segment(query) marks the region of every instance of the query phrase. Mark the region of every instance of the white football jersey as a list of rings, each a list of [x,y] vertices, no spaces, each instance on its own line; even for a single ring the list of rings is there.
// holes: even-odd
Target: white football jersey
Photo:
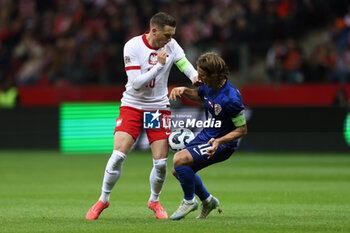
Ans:
[[[125,69],[128,76],[128,81],[126,85],[126,89],[123,94],[121,101],[122,106],[128,106],[140,109],[154,110],[159,109],[169,109],[168,90],[167,88],[169,73],[172,66],[174,64],[186,55],[174,38],[162,48],[156,49],[151,47],[146,38],[146,34],[143,35],[137,36],[129,40],[124,47],[124,59]],[[166,60],[166,64],[150,82],[136,91],[132,86],[133,79],[138,77],[132,77],[132,71],[139,70],[143,74],[148,71],[157,64],[157,54],[161,49],[165,50],[169,55]]]

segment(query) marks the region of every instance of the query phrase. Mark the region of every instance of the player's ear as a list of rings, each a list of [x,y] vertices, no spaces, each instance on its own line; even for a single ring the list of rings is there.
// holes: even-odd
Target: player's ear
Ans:
[[[151,29],[151,33],[156,33],[157,32],[157,28],[156,27],[152,27]]]

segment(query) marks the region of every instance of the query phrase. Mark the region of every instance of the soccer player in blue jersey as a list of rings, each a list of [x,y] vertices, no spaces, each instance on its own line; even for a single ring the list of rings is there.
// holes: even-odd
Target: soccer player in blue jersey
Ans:
[[[197,61],[197,65],[198,77],[202,83],[198,90],[185,87],[180,87],[174,88],[170,94],[169,99],[174,101],[178,97],[184,96],[194,101],[204,103],[207,118],[215,118],[215,121],[221,121],[220,127],[203,128],[196,138],[187,145],[184,150],[178,152],[174,155],[173,164],[174,164],[173,173],[178,179],[182,187],[184,194],[184,198],[179,207],[171,216],[170,218],[174,220],[178,220],[185,217],[189,213],[197,209],[198,205],[195,194],[201,199],[201,211],[197,218],[206,218],[211,211],[217,208],[220,212],[218,199],[211,195],[204,186],[197,172],[202,169],[213,164],[226,160],[231,156],[238,146],[238,139],[247,134],[247,128],[244,113],[245,106],[243,104],[241,95],[237,88],[226,79],[229,73],[228,68],[224,60],[218,55],[214,53],[209,52],[201,55]]]

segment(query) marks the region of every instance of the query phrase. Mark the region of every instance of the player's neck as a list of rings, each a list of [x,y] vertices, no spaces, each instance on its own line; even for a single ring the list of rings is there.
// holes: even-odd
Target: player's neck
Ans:
[[[223,79],[222,81],[221,79],[217,85],[214,85],[216,86],[212,88],[216,91],[217,91],[221,89],[225,84],[227,80],[228,79]]]
[[[147,35],[146,33],[146,39],[151,47],[154,48],[158,48],[158,45],[155,39],[151,34],[152,33],[148,33]]]

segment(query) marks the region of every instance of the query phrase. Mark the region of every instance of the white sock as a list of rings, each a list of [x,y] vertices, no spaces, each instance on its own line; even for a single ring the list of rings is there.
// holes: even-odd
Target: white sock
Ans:
[[[196,200],[195,197],[191,200],[189,200],[183,199],[186,204],[193,204],[195,201]]]
[[[114,186],[120,177],[122,171],[122,167],[123,163],[127,156],[123,153],[119,151],[115,150],[113,150],[113,152],[106,166],[103,182],[102,188],[102,192],[100,198],[98,199],[102,201],[106,204],[109,200],[110,194]]]
[[[159,196],[161,192],[164,183],[167,175],[167,158],[163,158],[165,159],[153,160],[153,166],[152,170],[150,174],[151,194],[149,200],[150,202],[154,202],[159,201]]]
[[[210,193],[210,196],[206,199],[202,201],[205,203],[209,203],[212,199],[213,197]]]

